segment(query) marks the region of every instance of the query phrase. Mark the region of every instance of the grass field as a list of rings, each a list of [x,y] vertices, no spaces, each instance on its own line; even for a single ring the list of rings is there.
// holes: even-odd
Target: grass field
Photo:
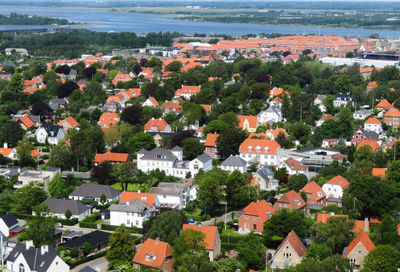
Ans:
[[[149,188],[144,184],[128,184],[128,190],[126,191],[133,192],[137,192],[139,189],[142,192],[149,192]],[[116,183],[112,185],[110,186],[116,189],[119,190],[122,190],[121,183]]]

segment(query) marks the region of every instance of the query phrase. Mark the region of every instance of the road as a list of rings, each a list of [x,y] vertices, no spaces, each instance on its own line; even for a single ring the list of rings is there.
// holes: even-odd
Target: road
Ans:
[[[105,257],[102,257],[91,261],[77,266],[70,270],[72,272],[77,272],[81,269],[88,265],[92,267],[95,270],[99,272],[106,272],[108,267],[109,262],[107,261]]]
[[[226,220],[227,222],[232,221],[232,212],[231,212],[224,214],[218,217],[216,221],[218,222],[222,221],[223,223],[225,220],[225,214],[226,216]],[[215,220],[213,217],[212,219],[205,221],[202,222],[202,225],[213,225],[215,221]],[[234,219],[238,219],[241,216],[242,212],[241,210],[237,211],[233,211],[234,213]]]

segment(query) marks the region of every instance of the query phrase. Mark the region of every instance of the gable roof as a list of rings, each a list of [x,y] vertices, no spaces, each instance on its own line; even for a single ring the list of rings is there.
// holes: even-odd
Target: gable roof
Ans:
[[[290,168],[294,170],[303,171],[304,171],[309,168],[308,167],[308,166],[303,164],[292,158],[287,158],[289,159],[285,160],[285,164]]]
[[[216,145],[216,141],[219,136],[219,134],[216,134],[211,133],[207,134],[206,138],[205,143],[204,145],[206,146],[215,147]]]
[[[27,116],[23,116],[23,117],[17,119],[17,121],[21,121],[27,128],[30,128],[34,126],[34,122]]]
[[[22,254],[31,271],[48,271],[48,269],[53,262],[57,255],[57,254],[53,246],[48,246],[48,250],[45,254],[41,254],[41,248],[30,247],[27,249],[25,244],[19,243],[18,242],[7,258],[7,261],[13,262],[17,259],[20,254]]]
[[[103,193],[107,198],[108,199],[112,199],[121,194],[121,192],[120,191],[115,189],[110,186],[106,185],[94,184],[88,184],[86,183],[81,185],[71,193],[70,194],[69,196],[78,196],[96,198],[100,198]]]
[[[348,179],[346,179],[340,175],[337,176],[329,180],[326,184],[329,184],[338,185],[342,187],[342,189],[344,189],[351,184],[346,180]]]
[[[381,147],[378,142],[377,140],[362,140],[357,146],[357,150],[363,146],[366,146],[367,145],[371,147],[373,152],[376,152],[377,149],[381,148]]]
[[[348,218],[348,215],[340,214],[336,214],[332,213],[328,214],[324,213],[319,213],[317,216],[317,223],[327,223],[328,219],[333,216],[334,217],[344,217]]]
[[[371,117],[365,121],[365,124],[381,124],[381,122],[375,117]]]
[[[191,229],[202,232],[205,236],[204,241],[206,244],[206,250],[213,250],[214,248],[216,238],[218,231],[217,227],[215,226],[196,225],[184,224],[182,230]]]
[[[300,209],[307,205],[306,204],[302,197],[296,192],[293,190],[291,190],[278,199],[278,202],[288,203],[293,209]]]
[[[384,115],[384,117],[400,117],[400,111],[398,109],[394,108],[390,108]]]
[[[82,236],[71,239],[61,245],[65,246],[67,249],[71,249],[75,247],[79,248],[86,242],[87,242],[92,246],[90,247],[95,247],[97,246],[108,242],[111,235],[111,233],[106,232],[98,230],[96,230],[89,233],[82,235]]]
[[[65,119],[58,122],[58,126],[59,125],[61,126],[63,122],[65,122],[69,124],[72,128],[76,128],[80,125],[79,124],[74,118],[70,116],[70,117],[65,118]]]
[[[323,114],[321,118],[319,120],[323,121],[331,119],[333,120],[337,120],[338,119],[334,116],[330,114]]]
[[[243,214],[252,215],[258,216],[262,221],[263,222],[265,222],[269,217],[269,215],[271,215],[275,213],[275,211],[271,205],[265,200],[261,200],[256,202],[252,202],[243,209]]]
[[[59,131],[59,130],[63,130],[63,127],[56,125],[55,125],[51,123],[45,123],[40,126],[42,128],[43,128],[50,137],[56,137]]]
[[[316,200],[317,201],[325,197],[326,197],[326,195],[322,189],[315,181],[312,181],[308,183],[299,191],[311,194],[313,195],[313,196]]]
[[[238,127],[243,129],[244,123],[247,119],[250,128],[256,128],[258,123],[258,117],[256,116],[252,116],[238,115],[237,117],[239,121],[238,123]]]
[[[138,199],[133,199],[132,201],[128,202],[121,202],[117,205],[118,204],[112,204],[109,209],[110,211],[127,212],[132,213],[130,212],[143,214],[146,210],[150,210],[149,206],[147,205],[142,201]]]
[[[1,218],[8,228],[10,228],[14,227],[14,226],[19,224],[16,218],[13,213],[9,213],[5,215],[1,217]]]
[[[157,240],[159,239],[154,240],[149,238],[140,246],[135,255],[132,262],[145,265],[151,267],[155,268],[160,269],[163,263],[166,258],[171,256],[173,249],[168,243]]]
[[[239,167],[243,167],[247,165],[247,162],[243,159],[239,157],[241,156],[235,156],[231,155],[221,163],[221,166],[230,166]]]
[[[113,153],[110,151],[105,152],[107,153],[100,154],[102,153],[97,153],[95,156],[94,162],[100,164],[106,161],[117,162],[125,162],[129,161],[129,154],[127,153]]]
[[[361,231],[352,241],[345,250],[344,255],[346,258],[358,244],[361,243],[367,251],[368,253],[374,249],[375,247],[375,246],[367,234],[363,231]]]
[[[387,101],[389,100],[383,99],[385,100],[381,100],[376,106],[376,108],[383,108],[385,109],[390,107],[393,105],[389,102]]]
[[[269,129],[265,132],[266,134],[270,133],[275,137],[276,137],[280,134],[278,133],[282,133],[286,136],[284,137],[289,137],[289,135],[286,131],[286,130],[282,128],[278,128],[276,129]]]
[[[153,127],[157,128],[157,130],[162,131],[166,128],[168,124],[165,120],[160,118],[159,119],[155,119],[153,118],[149,120],[148,120],[144,127],[144,130],[151,131]]]
[[[245,141],[240,145],[239,152],[242,153],[251,153],[270,154],[277,154],[278,150],[280,146],[275,140],[263,139],[245,139]],[[257,151],[257,147],[259,147],[259,151]]]
[[[60,214],[64,214],[67,209],[71,210],[72,214],[75,215],[79,215],[90,209],[90,207],[86,205],[85,205],[81,202],[73,200],[67,199],[63,199],[47,198],[43,203],[47,204],[48,207],[52,213]]]
[[[157,100],[153,97],[149,97],[146,101],[148,100],[149,101],[155,106],[158,106],[159,105]]]
[[[147,205],[148,207],[152,208],[154,204],[154,202],[156,195],[153,193],[132,192],[125,192],[125,191],[121,193],[121,195],[119,203],[120,204],[123,202],[130,202],[134,200],[135,199],[137,199],[141,201]]]
[[[277,255],[282,247],[287,243],[289,243],[295,251],[298,256],[300,257],[304,257],[306,253],[306,249],[304,245],[299,238],[296,233],[292,230],[285,239],[279,246],[276,251],[275,255]]]

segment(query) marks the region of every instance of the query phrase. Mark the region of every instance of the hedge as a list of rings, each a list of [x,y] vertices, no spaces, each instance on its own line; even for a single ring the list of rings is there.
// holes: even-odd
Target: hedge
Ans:
[[[70,219],[66,219],[56,218],[56,222],[58,222],[64,225],[71,226],[75,225],[79,222],[77,218]],[[33,216],[34,215],[26,214],[14,214],[18,219],[22,219],[27,220],[31,219]]]
[[[235,249],[237,245],[238,244],[228,243],[230,244],[226,243],[221,243],[221,251],[223,252]]]
[[[116,226],[105,224],[101,224],[101,229],[103,230],[116,231],[114,230],[120,226]],[[132,226],[134,227],[127,227],[130,231],[130,232],[138,234],[143,234],[143,230],[139,228]]]
[[[70,266],[70,270],[71,269],[79,265],[101,257],[105,256],[108,250],[107,249],[102,251],[86,257],[83,257],[76,261],[70,262],[67,264]]]
[[[229,242],[231,244],[236,244],[241,240],[247,236],[240,237],[242,236],[233,235],[221,234],[220,237],[222,243],[227,243]]]
[[[84,228],[88,228],[97,229],[97,224],[94,223],[81,221],[79,224],[79,227]]]

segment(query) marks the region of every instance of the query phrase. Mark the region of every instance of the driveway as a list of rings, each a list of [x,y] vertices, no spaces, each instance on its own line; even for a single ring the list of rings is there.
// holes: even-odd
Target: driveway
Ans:
[[[230,212],[228,213],[224,214],[218,217],[216,221],[218,222],[223,221],[221,222],[225,222],[225,216],[226,214],[226,222],[232,221],[232,212]],[[213,217],[212,219],[205,221],[202,222],[202,225],[213,225],[215,221],[215,220]],[[233,211],[234,213],[234,219],[238,219],[242,214],[242,211],[240,210],[238,211]]]
[[[101,258],[96,259],[86,263],[79,265],[69,271],[73,272],[77,272],[86,266],[90,266],[95,270],[99,272],[106,272],[108,267],[109,262],[107,261],[105,257],[101,257]]]

